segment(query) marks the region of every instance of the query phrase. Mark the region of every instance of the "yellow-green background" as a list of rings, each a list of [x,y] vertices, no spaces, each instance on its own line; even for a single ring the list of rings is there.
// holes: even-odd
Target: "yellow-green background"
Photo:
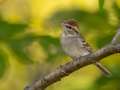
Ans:
[[[60,23],[64,20],[69,19],[75,19],[79,21],[80,27],[82,33],[93,48],[95,50],[96,50],[109,43],[114,35],[119,24],[120,14],[120,0],[0,0],[0,90],[23,90],[24,87],[32,83],[39,78],[43,76],[53,70],[58,66],[67,62],[71,58],[65,56],[61,48],[59,40],[61,29]],[[73,73],[69,76],[65,78],[53,85],[47,88],[47,90],[120,90],[120,55],[116,54],[106,58],[104,60],[100,61],[109,68],[114,75],[109,79],[101,75],[100,71],[93,65],[90,65],[79,70]]]

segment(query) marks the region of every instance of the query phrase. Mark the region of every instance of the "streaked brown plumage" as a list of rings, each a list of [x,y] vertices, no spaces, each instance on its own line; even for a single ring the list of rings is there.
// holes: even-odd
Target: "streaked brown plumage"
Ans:
[[[64,51],[67,55],[73,58],[78,58],[78,57],[87,55],[92,53],[92,50],[88,43],[86,42],[84,38],[79,31],[79,27],[78,23],[74,20],[67,20],[63,22],[62,25],[63,31],[61,37],[61,44]],[[104,74],[108,76],[109,74],[110,76],[110,74],[109,70],[104,67],[101,63],[97,62],[95,64],[103,73]]]

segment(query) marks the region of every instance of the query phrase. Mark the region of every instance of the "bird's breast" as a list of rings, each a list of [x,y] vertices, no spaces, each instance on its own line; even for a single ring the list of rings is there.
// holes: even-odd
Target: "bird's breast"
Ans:
[[[68,55],[72,57],[76,57],[83,56],[86,54],[86,56],[89,52],[84,48],[83,47],[81,43],[80,38],[76,37],[71,37],[73,36],[69,37],[71,36],[62,36],[61,39],[62,49],[63,47],[64,52]]]

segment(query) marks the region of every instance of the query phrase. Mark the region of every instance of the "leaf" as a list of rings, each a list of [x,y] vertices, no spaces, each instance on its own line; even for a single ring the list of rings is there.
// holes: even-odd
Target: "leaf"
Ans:
[[[100,36],[99,34],[96,38],[96,46],[99,48],[103,47],[105,45],[109,44],[111,42],[113,35],[113,33],[109,34],[103,34],[102,36],[102,32]]]
[[[99,8],[100,14],[103,14],[104,12],[104,0],[99,0]]]
[[[18,57],[17,61],[18,60],[22,63],[26,64],[30,64],[34,62],[33,61],[28,55],[25,51],[26,50],[24,50],[26,46],[27,48],[27,45],[32,43],[32,42],[36,40],[36,37],[32,34],[29,34],[25,35],[25,37],[22,37],[18,39],[14,39],[8,42],[8,44],[11,49],[11,51]]]
[[[95,82],[92,90],[119,90],[120,86],[119,87],[120,80],[120,76],[119,78],[120,72],[119,71],[120,67],[119,66],[116,66],[111,68],[112,70],[113,68],[112,72],[112,76],[109,78],[105,78],[107,77],[102,76],[98,78],[97,78]],[[114,73],[113,74],[113,72],[114,72]]]
[[[43,48],[44,49],[48,56],[47,61],[51,62],[56,60],[56,58],[61,57],[65,54],[63,53],[60,45],[59,38],[55,38],[50,36],[40,36],[39,39],[40,46],[41,44]]]
[[[7,67],[7,62],[8,60],[7,55],[1,48],[0,51],[0,77],[1,79],[4,75]]]
[[[27,36],[27,34],[24,40],[23,36],[22,38],[21,36],[19,40],[15,37],[20,33],[20,34],[23,33],[24,33],[28,24],[24,23],[20,23],[12,24],[6,21],[2,20],[0,20],[0,43],[1,41],[7,44],[9,48],[10,47],[11,48],[11,52],[15,54],[18,58],[17,60],[18,60],[22,63],[31,63],[32,61],[26,54],[24,51],[24,48],[26,44],[24,44],[29,42],[29,44],[31,40],[29,39],[32,39],[32,36],[33,35],[28,35],[30,36],[31,36],[31,38],[28,37]],[[26,40],[26,37],[28,38]]]
[[[0,20],[0,41],[7,42],[13,37],[18,34],[25,31],[25,29],[27,26],[27,24],[15,23],[17,24],[12,24],[2,20]]]

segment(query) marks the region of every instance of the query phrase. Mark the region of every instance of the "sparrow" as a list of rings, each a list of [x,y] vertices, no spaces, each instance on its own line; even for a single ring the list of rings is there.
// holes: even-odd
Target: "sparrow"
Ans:
[[[87,43],[85,39],[81,34],[79,30],[80,30],[79,27],[78,22],[75,20],[71,19],[69,20],[64,20],[66,21],[62,22],[62,25],[61,23],[62,27],[63,31],[62,29],[61,40],[60,38],[62,48],[66,55],[71,56],[69,57],[73,58],[73,60],[80,57],[88,55],[92,53],[93,53],[92,49],[88,43]],[[105,76],[107,76],[111,75],[111,72],[99,62],[95,62],[94,64],[100,69]]]

